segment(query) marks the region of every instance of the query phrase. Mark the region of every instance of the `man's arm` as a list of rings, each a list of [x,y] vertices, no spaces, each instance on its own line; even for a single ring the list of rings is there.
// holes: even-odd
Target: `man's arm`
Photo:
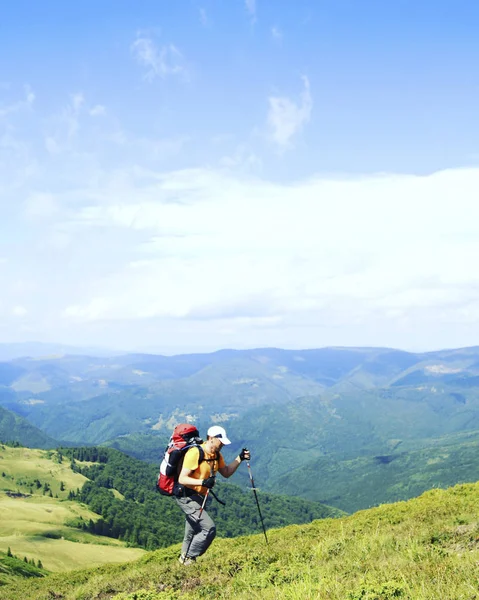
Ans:
[[[191,476],[194,471],[187,468],[182,468],[178,477],[178,482],[183,485],[197,486],[202,484],[201,480],[191,477]]]
[[[243,449],[242,451],[230,464],[218,469],[220,474],[224,477],[227,478],[231,477],[237,469],[243,460],[250,460],[250,453],[247,449]]]

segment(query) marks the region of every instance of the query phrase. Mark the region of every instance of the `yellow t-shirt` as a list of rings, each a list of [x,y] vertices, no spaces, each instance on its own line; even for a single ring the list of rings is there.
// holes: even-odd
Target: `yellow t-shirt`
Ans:
[[[196,448],[190,448],[185,455],[182,467],[194,472],[190,476],[201,481],[208,478],[211,474],[215,475],[219,468],[225,467],[225,462],[220,452],[218,455],[218,459],[214,453],[213,454],[207,453],[205,449],[205,443],[201,444],[204,454],[204,460],[199,464],[199,450]],[[201,485],[192,486],[187,484],[187,487],[196,491],[203,495],[207,493],[207,488]]]

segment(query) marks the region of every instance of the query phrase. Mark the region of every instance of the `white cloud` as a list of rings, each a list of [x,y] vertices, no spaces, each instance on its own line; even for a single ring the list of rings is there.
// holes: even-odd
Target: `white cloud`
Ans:
[[[268,123],[271,133],[272,138],[279,147],[283,149],[289,146],[292,138],[303,129],[304,125],[309,122],[311,114],[313,103],[310,91],[309,81],[307,77],[303,77],[304,87],[299,104],[297,104],[287,97],[283,97],[273,96],[269,98],[269,104]]]
[[[102,298],[95,298],[85,306],[73,305],[68,307],[63,311],[63,315],[66,317],[78,318],[82,320],[94,320],[98,318],[102,318],[105,313],[110,309],[110,303],[106,300]]]
[[[15,317],[23,317],[28,314],[28,312],[26,308],[24,306],[18,305],[19,306],[15,306],[12,311],[12,315]]]
[[[371,324],[383,320],[391,326],[403,321],[426,324],[433,314],[438,321],[460,319],[473,325],[479,300],[479,274],[474,264],[479,251],[479,213],[474,192],[479,184],[479,170],[449,170],[425,177],[384,175],[345,180],[315,179],[285,186],[259,180],[239,179],[230,174],[198,169],[159,174],[144,172],[135,174],[138,179],[125,180],[114,198],[107,188],[97,191],[97,201],[76,214],[81,239],[91,238],[94,228],[110,233],[123,242],[124,260],[92,285],[86,281],[75,302],[65,306],[63,318],[75,322],[123,322],[148,319],[184,320],[189,323],[207,320],[222,329],[246,327],[255,320],[264,320],[266,327],[333,327],[341,329],[364,326],[364,336]],[[109,261],[110,253],[106,244],[94,260]]]
[[[157,77],[163,78],[169,75],[186,75],[186,68],[184,58],[178,48],[172,44],[165,45],[158,47],[150,37],[139,36],[131,46],[132,53],[141,66],[146,67],[146,73],[145,77],[148,81],[152,81]]]

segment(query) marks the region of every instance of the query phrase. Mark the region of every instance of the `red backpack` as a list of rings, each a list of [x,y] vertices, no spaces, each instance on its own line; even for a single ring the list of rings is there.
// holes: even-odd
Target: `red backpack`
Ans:
[[[199,463],[204,459],[204,453],[200,445],[203,441],[200,437],[198,430],[194,425],[188,424],[179,424],[175,428],[170,439],[160,466],[160,470],[156,487],[161,494],[170,496],[175,495],[175,485],[182,467],[184,455],[191,448],[196,446],[199,450]]]

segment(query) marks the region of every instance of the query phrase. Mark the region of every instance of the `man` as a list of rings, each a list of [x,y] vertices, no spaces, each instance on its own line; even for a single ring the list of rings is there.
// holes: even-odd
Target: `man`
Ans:
[[[213,426],[208,429],[206,442],[201,445],[205,458],[200,462],[200,451],[196,448],[190,448],[186,453],[178,479],[179,485],[184,486],[182,495],[174,497],[176,501],[186,515],[185,532],[180,559],[181,564],[190,565],[209,548],[216,534],[216,528],[214,522],[204,509],[205,496],[214,486],[217,471],[225,478],[231,477],[243,460],[250,460],[250,453],[246,448],[227,466],[220,452],[223,446],[231,443],[227,436],[224,428],[219,426]]]

